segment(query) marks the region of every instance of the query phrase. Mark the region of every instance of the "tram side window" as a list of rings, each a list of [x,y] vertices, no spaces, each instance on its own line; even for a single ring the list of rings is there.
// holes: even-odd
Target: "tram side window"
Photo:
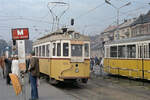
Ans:
[[[56,43],[53,43],[53,56],[55,56],[56,47]]]
[[[63,56],[69,56],[69,44],[67,43],[63,43]]]
[[[117,57],[117,46],[114,46],[110,48],[110,52],[111,50],[110,55],[112,57]]]
[[[127,48],[127,57],[130,58],[136,58],[136,46],[134,45],[128,45]]]
[[[126,47],[124,46],[118,46],[118,57],[120,57],[124,58],[125,56],[126,51]]]
[[[38,56],[39,52],[38,47],[36,47],[36,56]]]
[[[84,44],[85,53],[85,57],[89,57],[89,44]]]
[[[61,56],[61,43],[57,43],[57,56]]]
[[[49,53],[50,53],[49,49],[50,45],[48,45],[50,44],[46,45],[46,56],[49,57]]]
[[[45,45],[43,45],[42,48],[42,56],[45,56]]]
[[[149,44],[149,59],[150,57],[150,42]]]
[[[41,56],[41,46],[39,46],[39,56]]]

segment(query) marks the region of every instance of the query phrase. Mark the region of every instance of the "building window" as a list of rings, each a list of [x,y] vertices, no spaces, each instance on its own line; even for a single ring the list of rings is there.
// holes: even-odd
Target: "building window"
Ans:
[[[85,57],[89,57],[89,44],[84,44],[85,53]]]
[[[127,48],[127,57],[130,58],[136,58],[136,45],[128,45]]]
[[[67,43],[63,43],[63,56],[69,56],[69,44]]]
[[[49,57],[50,50],[49,46],[50,47],[49,43],[47,46],[46,44],[46,56]]]
[[[61,56],[61,43],[57,43],[57,56]]]
[[[117,57],[117,46],[114,46],[110,47],[110,56],[113,57]]]
[[[44,58],[45,54],[45,45],[43,45],[42,48],[42,55]]]
[[[57,56],[55,55],[56,49],[56,43],[53,43],[53,56]]]

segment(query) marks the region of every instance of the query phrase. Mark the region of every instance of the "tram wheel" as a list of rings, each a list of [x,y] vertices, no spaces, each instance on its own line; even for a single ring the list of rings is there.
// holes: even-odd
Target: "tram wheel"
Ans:
[[[83,78],[85,79],[82,79],[82,83],[87,83],[88,79],[87,78]]]
[[[49,83],[53,85],[55,85],[59,83],[59,81],[53,78],[49,78]]]

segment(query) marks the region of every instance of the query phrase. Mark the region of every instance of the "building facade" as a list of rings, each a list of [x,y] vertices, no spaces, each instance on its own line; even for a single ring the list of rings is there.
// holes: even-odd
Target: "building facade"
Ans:
[[[124,22],[117,27],[119,28],[115,30],[114,35],[114,40],[126,38],[130,38],[131,36],[131,24],[137,19],[135,18],[131,19],[124,20]]]
[[[144,15],[140,15],[135,22],[132,23],[131,28],[132,33],[131,36],[133,37],[146,35],[150,35],[150,10],[148,13]]]

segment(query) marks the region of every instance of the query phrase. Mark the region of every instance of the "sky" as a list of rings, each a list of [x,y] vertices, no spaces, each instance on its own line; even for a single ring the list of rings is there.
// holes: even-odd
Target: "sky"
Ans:
[[[52,14],[51,14],[49,9],[53,8],[52,9],[53,13],[54,16],[54,14],[59,17],[62,12],[66,10],[65,14],[60,18],[59,26],[62,27],[66,26],[75,29],[76,31],[86,35],[94,35],[99,34],[106,28],[110,25],[116,25],[116,21],[117,9],[106,3],[105,4],[105,0],[0,0],[0,38],[10,41],[12,39],[11,34],[11,29],[16,28],[29,28],[30,40],[35,40],[40,37],[47,34],[52,31],[53,19]],[[121,7],[129,2],[131,2],[131,4],[120,9],[119,10],[119,22],[122,23],[124,19],[128,19],[132,18],[137,17],[141,14],[143,14],[147,13],[150,9],[150,0],[110,0],[109,2],[117,8]],[[69,5],[61,6],[54,6],[54,4],[49,3],[51,2],[64,2],[68,4]],[[75,22],[74,26],[70,26],[70,22],[71,18],[74,18]]]

